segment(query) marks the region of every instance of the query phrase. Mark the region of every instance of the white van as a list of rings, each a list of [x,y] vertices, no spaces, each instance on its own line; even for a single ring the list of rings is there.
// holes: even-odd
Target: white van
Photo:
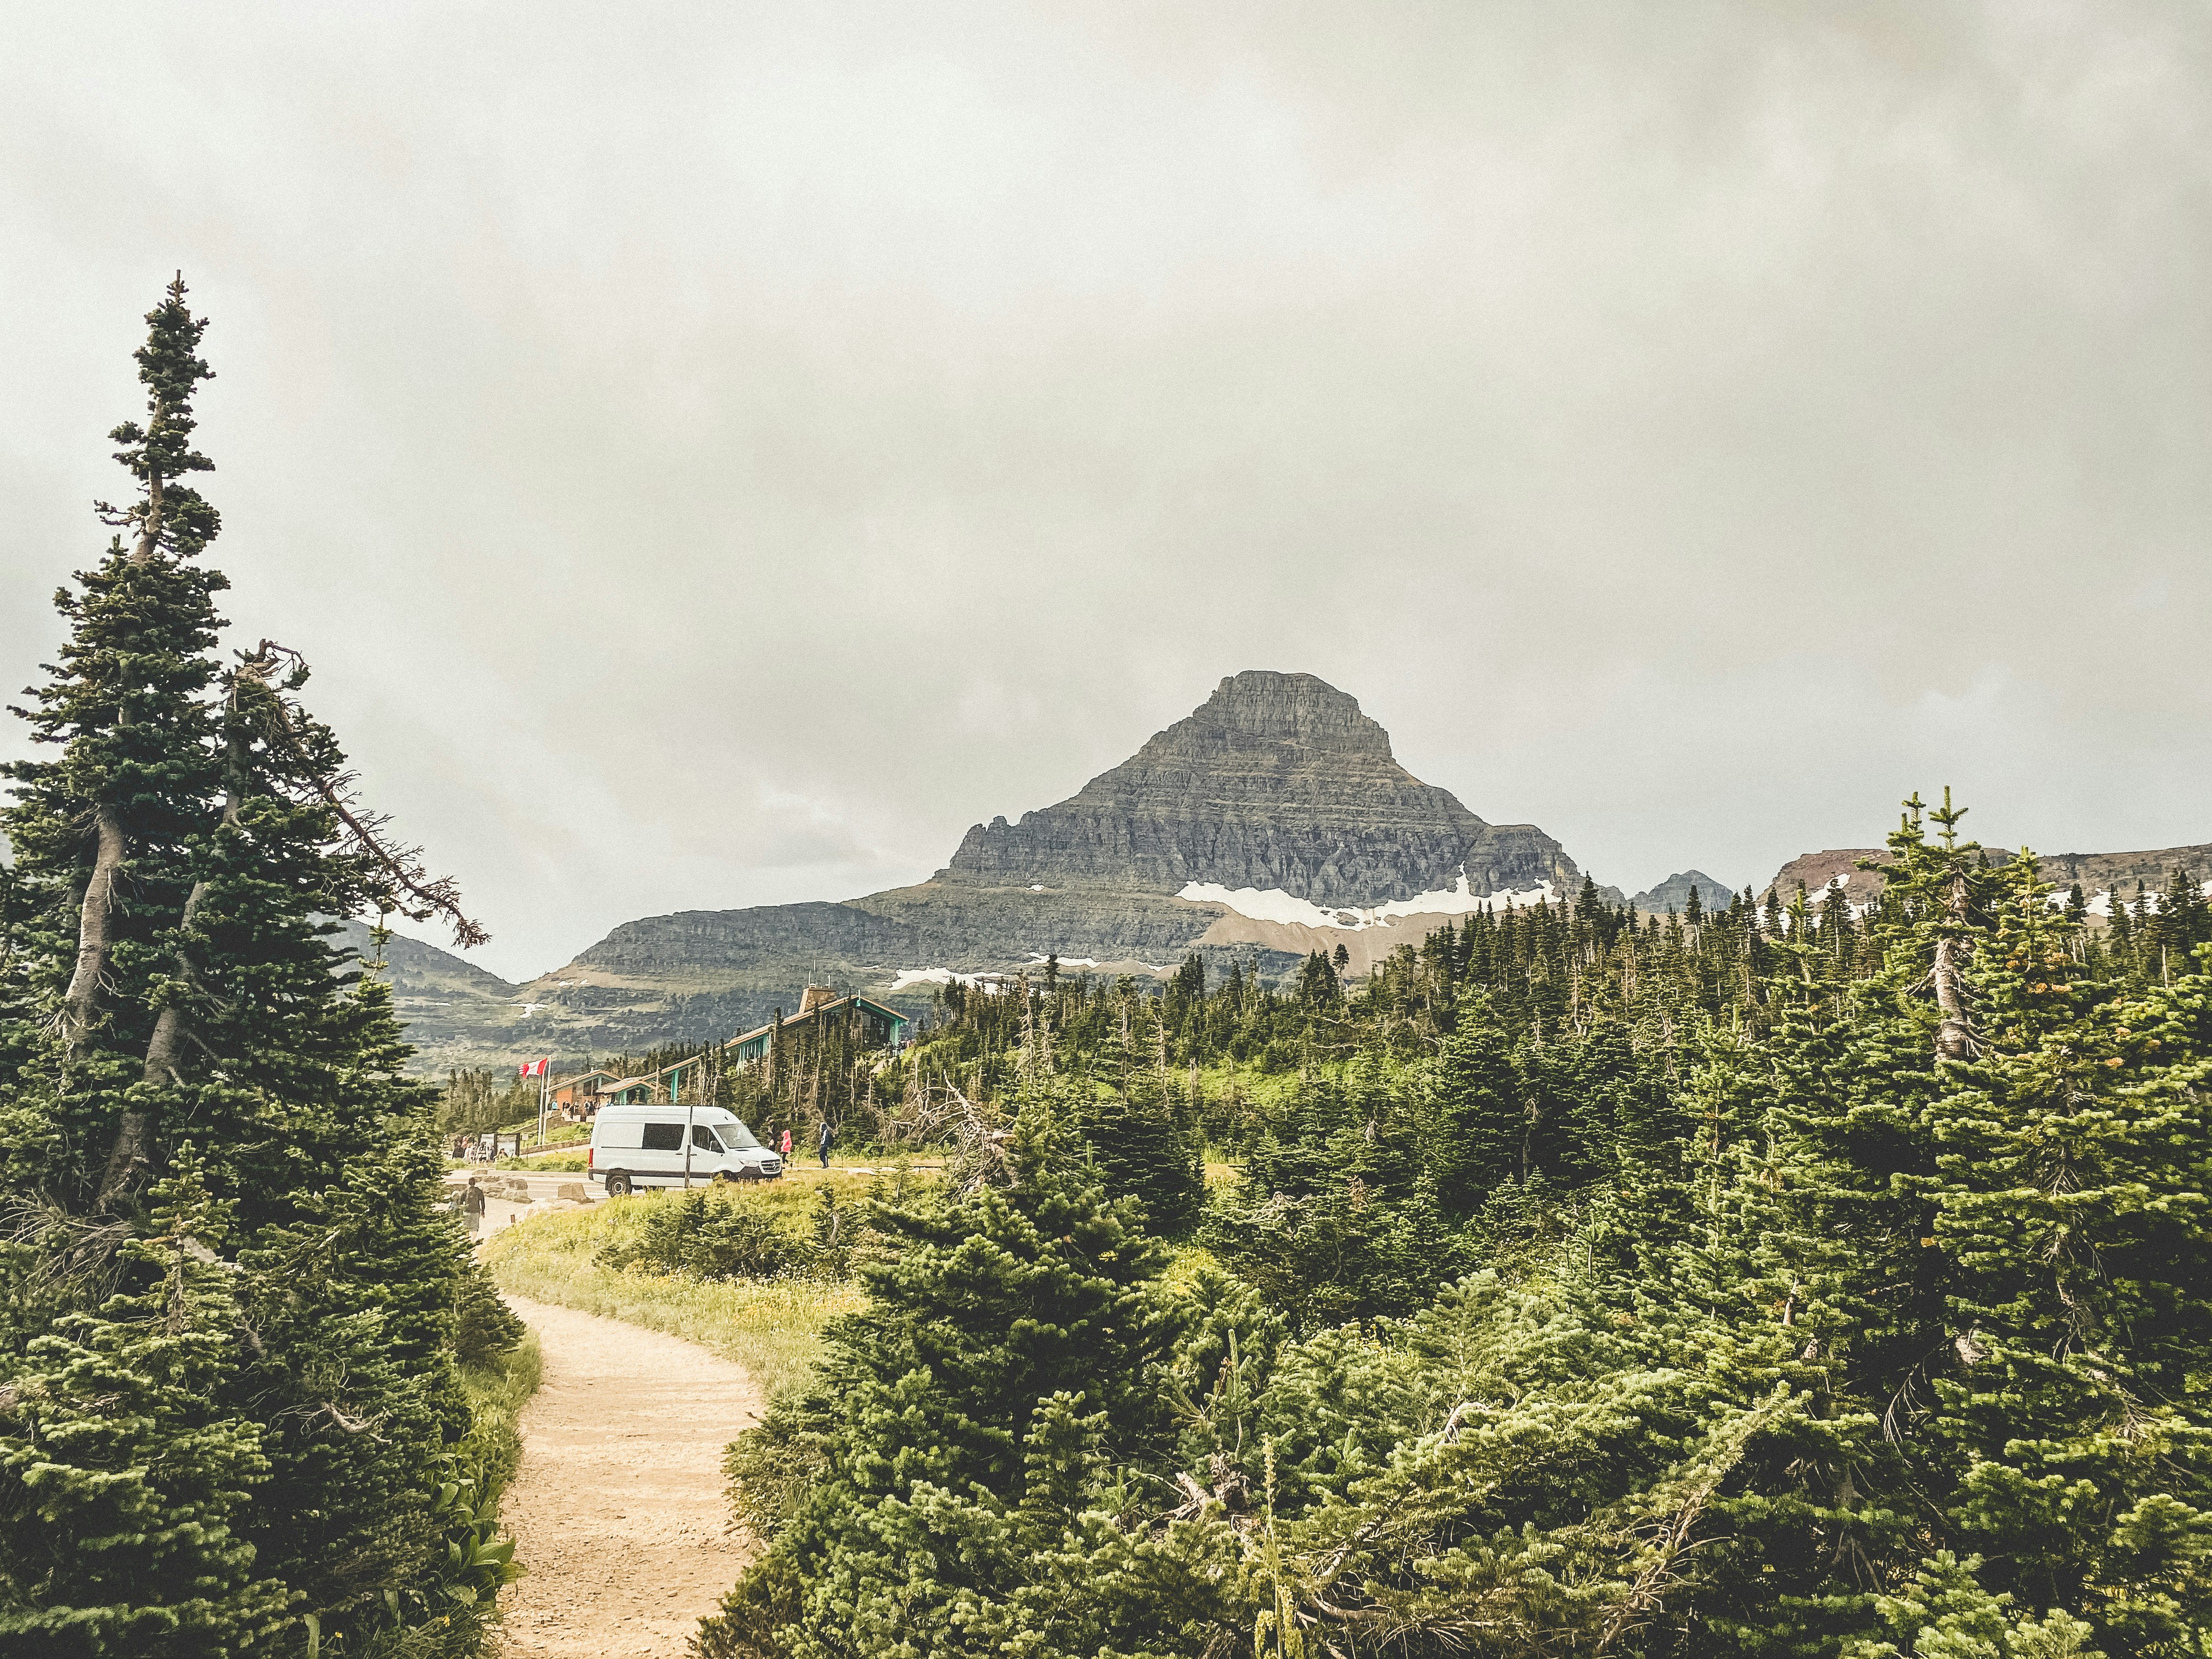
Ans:
[[[686,1172],[685,1130],[688,1117],[690,1127],[690,1176],[692,1182],[770,1179],[782,1174],[782,1162],[775,1152],[761,1146],[744,1123],[726,1109],[662,1104],[603,1106],[596,1115],[587,1162],[588,1177],[602,1182],[610,1198],[644,1188],[683,1185]]]

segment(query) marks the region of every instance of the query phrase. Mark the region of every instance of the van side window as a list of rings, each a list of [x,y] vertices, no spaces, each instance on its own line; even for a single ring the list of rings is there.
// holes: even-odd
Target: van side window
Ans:
[[[670,1123],[648,1123],[643,1126],[643,1149],[673,1152],[681,1150],[683,1143],[683,1125]]]
[[[719,1152],[722,1151],[720,1145],[704,1125],[694,1125],[692,1131],[694,1146],[711,1152]]]

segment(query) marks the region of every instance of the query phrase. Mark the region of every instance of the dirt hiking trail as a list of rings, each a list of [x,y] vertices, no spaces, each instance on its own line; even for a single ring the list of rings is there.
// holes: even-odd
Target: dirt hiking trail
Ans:
[[[659,1659],[684,1654],[700,1617],[712,1611],[736,1578],[746,1555],[732,1533],[720,1464],[726,1443],[759,1419],[761,1391],[743,1369],[682,1340],[578,1311],[508,1295],[506,1301],[539,1337],[544,1358],[543,1382],[520,1419],[524,1452],[500,1510],[529,1572],[505,1591],[501,1659]]]

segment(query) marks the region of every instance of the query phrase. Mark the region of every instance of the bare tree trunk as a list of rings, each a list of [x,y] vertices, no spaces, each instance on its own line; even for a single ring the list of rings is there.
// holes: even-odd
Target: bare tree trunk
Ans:
[[[76,963],[64,1002],[64,1028],[71,1059],[78,1058],[99,1011],[113,936],[113,907],[119,866],[127,854],[127,840],[113,807],[103,802],[94,808],[95,862],[80,906],[80,941]]]
[[[1963,968],[1970,950],[1962,939],[1947,930],[1937,940],[1933,979],[1937,1003],[1942,1016],[1936,1037],[1936,1054],[1941,1059],[1962,1061],[1972,1058],[1973,1044],[1964,987]],[[1966,918],[1966,885],[1963,873],[1954,873],[1947,906],[1949,922],[1963,927]]]
[[[94,1208],[104,1213],[121,1197],[140,1170],[151,1163],[152,1115],[145,1110],[127,1110],[120,1120]],[[172,989],[160,1009],[145,1057],[142,1076],[148,1085],[173,1081],[186,1018],[178,991]],[[224,825],[233,827],[238,823],[246,781],[246,738],[239,722],[235,686],[231,694],[230,729],[226,738]],[[210,884],[204,877],[196,881],[186,899],[180,919],[181,929],[189,933],[204,903]],[[191,964],[181,947],[173,963],[179,976],[189,976]]]
[[[177,1078],[176,1055],[180,1043],[184,1018],[180,1001],[173,991],[161,1008],[146,1054],[141,1077],[148,1084],[160,1084]],[[208,885],[204,880],[195,884],[182,914],[182,925],[188,929],[194,923]],[[186,964],[181,952],[176,962],[179,972],[186,971]]]
[[[147,1052],[142,1075],[145,1082],[156,1085],[176,1078],[176,1056],[182,1036],[185,1016],[177,994],[173,991],[162,1004]],[[181,927],[187,931],[192,927],[204,904],[210,884],[204,878],[195,882],[181,914]],[[181,949],[175,958],[175,968],[180,975],[190,974],[189,960]],[[225,823],[235,823],[234,807],[225,811]]]
[[[113,911],[119,867],[128,853],[128,839],[113,805],[103,801],[94,806],[95,861],[80,905],[80,942],[76,963],[64,1000],[63,1028],[70,1058],[79,1058],[100,1010],[113,939]],[[146,513],[131,562],[134,568],[146,565],[158,544],[163,502],[163,481],[158,471],[149,477]],[[118,729],[130,725],[127,704],[116,710]]]
[[[126,1111],[120,1120],[102,1180],[94,1211],[106,1212],[127,1188],[137,1173],[151,1164],[151,1115],[143,1110]]]
[[[157,470],[149,476],[146,512],[141,526],[141,533],[131,556],[133,567],[143,567],[149,561],[159,544],[164,507],[164,478]]]

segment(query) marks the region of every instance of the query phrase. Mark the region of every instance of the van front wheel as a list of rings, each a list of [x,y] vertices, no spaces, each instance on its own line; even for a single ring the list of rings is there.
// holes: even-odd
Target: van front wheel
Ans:
[[[617,1171],[610,1173],[606,1178],[606,1191],[610,1198],[627,1197],[632,1194],[633,1186],[630,1177],[625,1173]]]

